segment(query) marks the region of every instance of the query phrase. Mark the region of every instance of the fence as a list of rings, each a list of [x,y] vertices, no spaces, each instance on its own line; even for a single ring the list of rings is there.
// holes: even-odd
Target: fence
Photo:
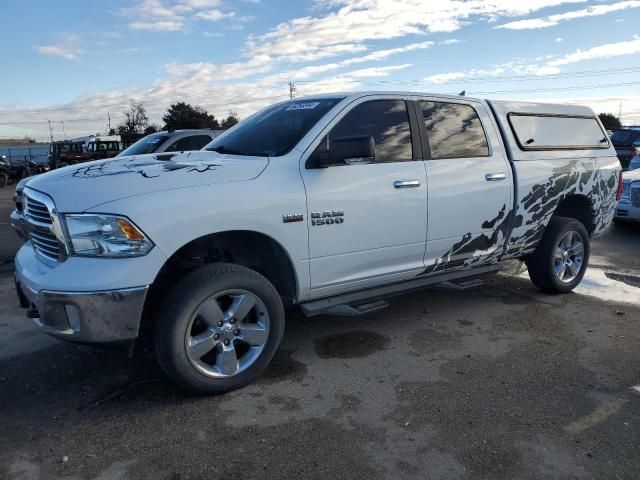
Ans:
[[[24,164],[30,160],[32,160],[38,163],[46,163],[48,160],[49,146],[37,146],[35,147],[8,147],[0,148],[0,155],[4,155],[11,165],[16,166]]]

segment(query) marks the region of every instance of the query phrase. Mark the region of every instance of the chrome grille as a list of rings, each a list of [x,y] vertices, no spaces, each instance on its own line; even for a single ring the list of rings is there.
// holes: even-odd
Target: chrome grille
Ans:
[[[640,185],[636,183],[632,185],[630,196],[631,204],[635,207],[639,207],[640,209]]]
[[[35,221],[44,224],[51,225],[52,223],[50,212],[47,206],[43,203],[36,200],[30,196],[25,196],[26,201],[25,204],[25,212],[26,216]]]
[[[34,194],[25,190],[23,193],[24,215],[28,228],[30,240],[35,251],[42,256],[48,259],[56,261],[61,261],[63,249],[54,232],[54,215],[52,215],[52,205],[48,206],[45,202],[35,198]]]

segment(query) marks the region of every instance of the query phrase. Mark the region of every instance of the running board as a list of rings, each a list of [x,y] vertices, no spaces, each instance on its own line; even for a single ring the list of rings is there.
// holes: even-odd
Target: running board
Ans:
[[[354,316],[362,315],[385,308],[389,305],[382,299],[440,284],[446,287],[462,290],[483,284],[478,279],[470,280],[456,284],[452,281],[463,278],[467,279],[488,274],[496,273],[501,269],[497,264],[492,266],[480,267],[472,269],[439,274],[425,277],[421,277],[411,280],[330,297],[301,303],[300,305],[305,316],[310,317],[324,314]]]

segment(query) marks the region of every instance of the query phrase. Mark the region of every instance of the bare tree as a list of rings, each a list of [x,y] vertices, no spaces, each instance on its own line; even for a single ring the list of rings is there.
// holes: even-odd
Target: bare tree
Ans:
[[[146,111],[142,103],[136,103],[132,101],[128,110],[123,112],[124,120],[117,128],[118,133],[122,135],[127,135],[143,133],[145,129],[149,124],[149,120],[147,116]]]

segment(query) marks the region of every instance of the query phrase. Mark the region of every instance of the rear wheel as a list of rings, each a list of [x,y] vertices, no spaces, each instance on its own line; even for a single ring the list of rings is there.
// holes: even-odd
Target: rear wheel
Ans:
[[[0,188],[4,187],[8,182],[8,177],[6,173],[0,173]]]
[[[546,229],[541,242],[535,251],[526,261],[530,278],[537,287],[546,292],[553,293],[564,293],[572,291],[581,281],[587,268],[590,252],[590,241],[589,236],[583,224],[575,219],[564,217],[553,217]]]
[[[255,380],[268,365],[275,354],[283,335],[284,327],[284,310],[279,294],[270,282],[258,273],[242,266],[230,264],[215,264],[193,271],[173,289],[164,303],[156,327],[156,352],[159,363],[168,376],[181,386],[197,393],[212,394],[223,393],[243,386]]]

